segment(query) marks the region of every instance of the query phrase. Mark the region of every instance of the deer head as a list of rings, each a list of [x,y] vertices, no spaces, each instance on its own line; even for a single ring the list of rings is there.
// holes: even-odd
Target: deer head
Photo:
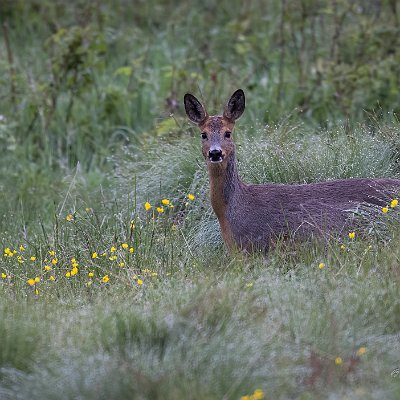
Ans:
[[[198,125],[201,131],[202,141],[202,153],[209,166],[212,166],[213,164],[225,166],[231,154],[234,154],[234,144],[232,140],[232,132],[236,121],[242,114],[245,108],[245,96],[243,90],[239,89],[231,96],[224,109],[223,115],[209,116],[200,101],[194,96],[187,93],[184,97],[185,110],[188,117],[192,122]]]

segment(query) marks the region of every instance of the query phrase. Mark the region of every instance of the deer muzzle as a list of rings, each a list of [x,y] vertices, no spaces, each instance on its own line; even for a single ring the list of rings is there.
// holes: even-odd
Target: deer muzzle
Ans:
[[[222,162],[223,158],[223,154],[221,149],[219,148],[214,148],[209,150],[209,158],[210,162],[214,163],[218,163]]]

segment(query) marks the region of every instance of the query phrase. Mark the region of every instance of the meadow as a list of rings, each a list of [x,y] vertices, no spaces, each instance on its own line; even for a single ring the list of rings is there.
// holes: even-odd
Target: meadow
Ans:
[[[228,254],[222,242],[219,227],[209,203],[207,170],[201,154],[199,132],[186,119],[182,102],[185,92],[193,93],[207,104],[210,113],[218,113],[236,88],[246,91],[246,110],[234,133],[241,177],[247,182],[308,183],[341,177],[400,177],[400,38],[399,9],[396,1],[348,1],[303,0],[296,2],[270,0],[182,2],[162,0],[85,2],[4,0],[0,9],[1,30],[0,47],[0,276],[0,399],[344,399],[400,399],[400,193],[384,208],[361,207],[354,214],[354,230],[327,242],[297,243],[289,247],[280,242],[270,254]]]

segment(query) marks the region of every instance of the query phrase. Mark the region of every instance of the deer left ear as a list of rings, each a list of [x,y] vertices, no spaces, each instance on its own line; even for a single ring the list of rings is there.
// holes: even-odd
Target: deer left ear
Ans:
[[[239,118],[242,114],[244,112],[245,106],[245,97],[244,93],[242,89],[237,89],[233,94],[226,105],[224,109],[224,111],[223,116],[230,121],[233,122]]]

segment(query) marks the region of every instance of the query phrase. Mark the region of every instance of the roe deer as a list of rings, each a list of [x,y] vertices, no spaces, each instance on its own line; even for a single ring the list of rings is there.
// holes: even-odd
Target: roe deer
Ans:
[[[328,232],[340,232],[345,229],[350,210],[358,204],[365,203],[383,206],[389,201],[390,190],[400,190],[400,179],[346,179],[307,184],[247,184],[241,181],[238,174],[234,143],[232,139],[232,132],[236,121],[242,114],[245,108],[245,94],[240,88],[231,97],[225,107],[222,115],[209,116],[204,107],[192,94],[185,94],[184,101],[187,117],[200,128],[202,139],[202,152],[207,164],[210,184],[210,197],[212,207],[219,221],[223,239],[229,250],[238,248],[247,251],[254,249],[268,249],[277,238],[291,236],[305,238],[324,235]]]

